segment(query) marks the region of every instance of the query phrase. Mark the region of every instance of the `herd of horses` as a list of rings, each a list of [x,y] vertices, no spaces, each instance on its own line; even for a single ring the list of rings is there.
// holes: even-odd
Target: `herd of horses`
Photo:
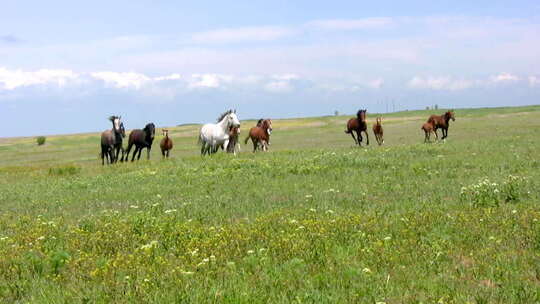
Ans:
[[[155,135],[155,127],[154,123],[149,123],[142,129],[133,129],[129,135],[127,149],[123,149],[123,140],[126,136],[124,126],[120,116],[112,116],[108,118],[112,123],[112,128],[101,133],[101,154],[102,164],[128,161],[131,149],[135,147],[130,161],[139,160],[143,149],[147,148],[147,157],[149,160],[151,150]],[[221,149],[229,153],[235,154],[240,151],[239,139],[240,131],[240,123],[235,110],[230,110],[220,115],[216,123],[208,123],[202,126],[199,134],[198,141],[201,146],[200,155],[215,154]],[[272,119],[259,119],[256,126],[252,127],[244,141],[244,145],[251,139],[254,153],[258,150],[267,151],[270,145],[270,136],[272,132]],[[442,141],[447,137],[450,120],[455,121],[454,111],[448,111],[441,115],[431,115],[421,128],[425,134],[424,142],[430,142],[432,132],[438,140],[437,130],[442,129]],[[360,146],[363,141],[362,133],[365,133],[366,145],[369,145],[369,136],[367,130],[366,109],[362,109],[357,112],[356,118],[349,119],[347,123],[345,133],[350,134],[356,144]],[[163,138],[160,143],[163,158],[168,158],[173,145],[173,140],[169,137],[167,129],[163,129]],[[384,144],[383,134],[382,117],[378,116],[372,129],[378,145]]]
[[[427,122],[422,125],[421,130],[423,130],[425,134],[424,142],[431,142],[431,134],[434,133],[437,141],[438,139],[437,129],[442,129],[442,141],[448,136],[449,120],[455,121],[455,115],[453,110],[450,110],[441,115],[432,115],[428,118]],[[348,120],[345,132],[346,133],[351,135],[356,145],[357,143],[360,147],[363,140],[362,131],[365,135],[366,139],[366,145],[369,145],[369,136],[367,132],[366,109],[362,109],[357,112],[357,117]],[[379,145],[384,144],[382,122],[382,117],[378,116],[372,128],[376,139]],[[356,131],[356,138],[354,134]]]

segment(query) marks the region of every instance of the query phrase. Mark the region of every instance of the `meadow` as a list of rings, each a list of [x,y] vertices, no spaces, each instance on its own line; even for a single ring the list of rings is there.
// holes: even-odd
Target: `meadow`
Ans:
[[[196,139],[199,125],[168,127],[175,145],[169,160],[161,160],[157,135],[151,159],[102,167],[99,152],[99,133],[49,136],[44,146],[38,146],[34,137],[0,139],[0,303],[10,303],[540,303],[540,118],[540,106],[456,110],[456,122],[451,122],[448,140],[424,145],[421,125],[433,111],[410,111],[383,115],[385,145],[377,146],[371,128],[369,147],[354,147],[352,138],[343,132],[347,116],[274,120],[270,153],[253,153],[243,140],[254,121],[242,121],[242,152],[237,156],[221,153],[201,159]],[[376,115],[368,113],[369,128]],[[104,130],[111,124],[103,117]]]

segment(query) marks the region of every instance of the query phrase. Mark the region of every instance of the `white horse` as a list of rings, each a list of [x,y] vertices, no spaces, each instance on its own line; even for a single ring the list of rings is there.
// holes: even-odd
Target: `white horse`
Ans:
[[[216,124],[209,123],[202,126],[199,137],[199,142],[201,145],[201,155],[209,154],[217,152],[218,149],[222,144],[225,151],[226,151],[228,146],[229,140],[229,133],[228,131],[230,127],[240,127],[240,123],[236,114],[236,110],[229,110],[221,115],[217,121],[219,122]]]

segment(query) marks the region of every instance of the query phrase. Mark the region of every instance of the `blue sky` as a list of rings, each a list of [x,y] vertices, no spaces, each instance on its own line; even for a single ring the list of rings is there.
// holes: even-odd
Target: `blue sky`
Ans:
[[[444,107],[469,107],[538,104],[540,95],[540,3],[535,1],[230,1],[43,1],[8,0],[0,2],[0,112],[7,127],[0,130],[0,137],[97,131],[110,127],[106,117],[112,114],[122,115],[127,128],[138,128],[151,121],[162,127],[183,123],[213,121],[219,113],[229,108],[236,108],[240,118],[313,116],[330,114],[337,110],[342,113],[353,113],[358,108],[367,108],[368,112],[385,112],[387,104],[395,104],[395,110],[416,109],[435,104]]]

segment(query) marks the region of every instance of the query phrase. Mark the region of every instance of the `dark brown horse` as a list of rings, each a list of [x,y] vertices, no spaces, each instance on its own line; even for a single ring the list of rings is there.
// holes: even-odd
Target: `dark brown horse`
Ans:
[[[118,142],[122,143],[122,131],[121,126],[124,126],[120,121],[121,117],[117,116],[110,116],[109,119],[112,123],[113,126],[111,130],[107,130],[101,133],[101,153],[102,165],[105,165],[105,159],[109,165],[113,163],[118,159],[115,156],[115,148]],[[125,131],[123,134],[125,135]]]
[[[245,144],[247,144],[248,140],[251,138],[253,145],[253,153],[259,148],[264,151],[267,151],[268,149],[270,139],[270,135],[272,131],[272,123],[270,119],[261,119],[256,126],[251,128],[248,135],[245,139]]]
[[[164,136],[160,143],[160,146],[163,158],[167,157],[168,159],[170,151],[173,147],[173,143],[171,139],[169,138],[167,129],[163,129],[162,131]]]
[[[384,143],[383,134],[383,130],[381,122],[382,122],[382,118],[381,117],[377,117],[376,119],[376,123],[373,125],[372,129],[378,144],[381,145]]]
[[[125,152],[123,146],[123,138],[125,138],[125,130],[123,122],[120,122],[120,137],[116,136],[116,141],[114,145],[115,161],[116,162],[117,162],[121,151],[121,156],[120,161],[123,162],[124,160],[124,156]]]
[[[436,139],[438,138],[436,133],[434,131],[433,123],[427,122],[423,124],[421,128],[424,132],[425,134],[425,138],[424,143],[430,142],[430,137],[432,132],[435,133],[436,137]]]
[[[431,123],[433,125],[434,131],[436,135],[436,138],[438,138],[437,130],[442,128],[442,135],[443,135],[441,139],[445,139],[448,135],[449,122],[450,120],[455,121],[454,111],[448,111],[442,115],[431,115],[428,120],[427,122]]]
[[[363,140],[361,133],[362,132],[364,132],[366,136],[366,141],[367,139],[366,145],[369,145],[369,137],[367,131],[366,114],[367,110],[365,109],[363,110],[359,110],[357,113],[357,117],[355,118],[351,118],[347,123],[347,130],[345,130],[345,133],[350,134],[353,138],[356,144],[357,143],[360,147]],[[358,140],[356,139],[354,135],[354,130],[357,134]]]
[[[155,136],[155,125],[152,123],[148,123],[143,130],[136,129],[131,132],[129,136],[128,143],[128,147],[126,153],[125,159],[127,160],[130,152],[133,145],[135,145],[135,149],[133,153],[131,161],[133,162],[138,151],[137,161],[140,159],[141,153],[143,148],[147,148],[147,159],[151,159],[150,158],[151,147]]]
[[[240,132],[240,128],[238,127],[231,126],[229,129],[229,142],[227,148],[227,153],[231,153],[236,154],[237,150],[239,151],[240,150],[239,137]]]

